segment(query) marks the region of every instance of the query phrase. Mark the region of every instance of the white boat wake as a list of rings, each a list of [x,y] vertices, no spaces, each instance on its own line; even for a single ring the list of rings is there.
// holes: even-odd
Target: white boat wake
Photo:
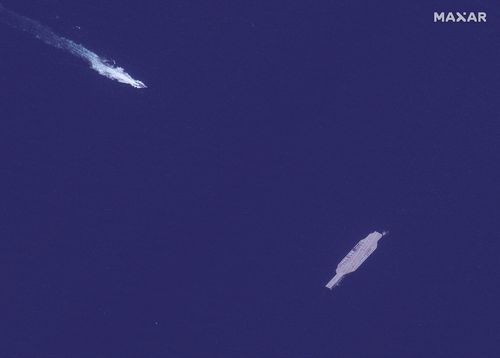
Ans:
[[[32,19],[25,17],[5,8],[0,3],[0,22],[4,23],[16,29],[21,30],[30,34],[49,45],[66,51],[77,57],[81,58],[89,63],[91,68],[107,78],[126,84],[130,85],[136,88],[144,88],[148,87],[142,81],[136,80],[129,75],[123,68],[117,67],[104,58],[89,50],[85,47],[55,33],[49,28]]]

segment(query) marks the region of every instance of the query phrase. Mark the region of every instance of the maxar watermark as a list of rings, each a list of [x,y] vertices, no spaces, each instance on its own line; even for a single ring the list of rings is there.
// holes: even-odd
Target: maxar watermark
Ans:
[[[453,23],[466,22],[468,23],[473,22],[479,23],[483,22],[487,22],[487,16],[486,12],[434,12],[434,22],[455,22]]]

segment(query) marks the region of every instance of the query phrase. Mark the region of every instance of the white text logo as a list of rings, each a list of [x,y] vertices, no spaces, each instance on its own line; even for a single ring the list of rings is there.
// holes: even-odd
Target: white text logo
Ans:
[[[469,23],[470,22],[487,22],[486,17],[487,16],[486,12],[434,12],[434,22],[455,22],[453,23],[465,22]]]

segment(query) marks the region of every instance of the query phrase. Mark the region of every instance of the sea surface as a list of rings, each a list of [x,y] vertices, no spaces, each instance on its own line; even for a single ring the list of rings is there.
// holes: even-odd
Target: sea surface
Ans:
[[[500,3],[493,1],[280,1],[90,0],[77,2],[2,0],[5,7],[36,20],[120,66],[149,87],[141,90],[102,77],[79,59],[0,23],[0,302],[0,356],[5,358],[120,357],[252,358],[265,357],[500,357],[500,266],[498,256],[500,248]],[[332,291],[323,287],[335,272],[336,265],[360,239],[374,231],[390,231],[364,265]],[[433,23],[433,11],[486,11],[487,23]]]

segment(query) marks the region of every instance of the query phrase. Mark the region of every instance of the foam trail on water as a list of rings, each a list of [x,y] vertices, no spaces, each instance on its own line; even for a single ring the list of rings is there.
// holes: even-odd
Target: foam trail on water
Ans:
[[[99,56],[85,47],[55,33],[49,28],[32,19],[25,17],[7,9],[0,3],[0,22],[4,23],[16,29],[29,33],[45,43],[49,45],[66,51],[77,57],[81,58],[89,63],[91,68],[107,78],[130,85],[136,88],[146,88],[146,85],[141,81],[133,79],[123,68],[115,66],[105,59]]]

